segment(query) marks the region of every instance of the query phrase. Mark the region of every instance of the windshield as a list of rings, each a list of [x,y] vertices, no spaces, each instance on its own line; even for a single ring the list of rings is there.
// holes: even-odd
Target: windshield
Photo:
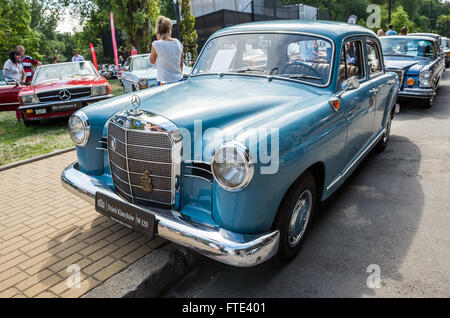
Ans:
[[[38,69],[34,77],[34,83],[39,83],[44,81],[62,79],[62,78],[82,76],[99,76],[95,70],[90,62],[71,62],[73,63],[68,63],[54,64],[42,66]]]
[[[383,52],[384,56],[395,55],[406,56],[417,57],[415,56],[434,58],[435,56],[435,47],[432,41],[416,39],[396,38],[381,38],[380,40],[382,44]]]
[[[141,70],[143,70],[155,67],[155,65],[150,63],[150,56],[148,55],[144,56],[141,56],[133,58],[132,65],[132,71]]]
[[[288,34],[239,34],[219,37],[208,42],[195,67],[192,74],[197,75],[215,73],[233,73],[272,76],[298,80],[322,86],[329,83],[332,54],[332,42],[321,38],[312,36]]]

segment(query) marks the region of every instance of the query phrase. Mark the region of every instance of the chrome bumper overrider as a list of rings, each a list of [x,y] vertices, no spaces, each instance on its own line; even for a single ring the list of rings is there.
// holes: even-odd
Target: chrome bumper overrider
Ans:
[[[277,253],[279,245],[279,231],[258,235],[247,235],[235,233],[219,228],[211,228],[195,224],[183,219],[179,213],[175,211],[159,211],[153,210],[147,210],[154,215],[156,219],[157,227],[155,234],[174,242],[192,249],[208,257],[220,262],[230,265],[242,267],[254,266],[264,262]],[[97,179],[79,171],[77,163],[73,163],[63,171],[61,179],[63,187],[78,196],[93,204],[95,199],[95,193],[101,192],[119,201],[130,204],[121,198],[105,183]]]

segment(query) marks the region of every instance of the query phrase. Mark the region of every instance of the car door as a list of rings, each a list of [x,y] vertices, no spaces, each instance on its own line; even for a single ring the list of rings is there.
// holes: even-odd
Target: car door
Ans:
[[[345,80],[355,75],[360,83],[360,87],[343,93],[341,97],[343,105],[343,109],[346,113],[348,128],[346,151],[346,162],[351,164],[362,150],[366,146],[374,132],[374,102],[370,94],[371,85],[368,79],[364,59],[364,40],[361,38],[353,38],[344,42],[341,53],[340,80],[338,87]]]
[[[396,97],[391,95],[396,93],[392,91],[392,86],[396,82],[389,77],[392,77],[384,72],[384,67],[379,44],[374,38],[368,38],[366,41],[366,46],[367,66],[369,81],[371,88],[369,92],[372,100],[371,103],[374,104],[374,128],[372,138],[376,137],[376,136],[383,127],[383,123],[386,106],[392,100],[390,99]]]

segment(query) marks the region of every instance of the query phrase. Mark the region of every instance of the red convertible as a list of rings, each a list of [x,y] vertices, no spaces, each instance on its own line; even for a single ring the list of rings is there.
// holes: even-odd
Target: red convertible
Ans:
[[[77,110],[90,104],[109,98],[114,97],[111,93],[111,87],[107,80],[99,74],[91,62],[83,61],[45,65],[38,68],[34,76],[31,86],[24,87],[19,93],[19,101],[21,106],[18,109],[22,114],[25,126],[29,126],[34,121],[46,118],[53,118],[68,117]]]
[[[3,76],[3,74],[0,69],[0,111],[16,111],[19,105],[18,96],[19,91],[24,87],[15,81],[10,81],[6,82]]]

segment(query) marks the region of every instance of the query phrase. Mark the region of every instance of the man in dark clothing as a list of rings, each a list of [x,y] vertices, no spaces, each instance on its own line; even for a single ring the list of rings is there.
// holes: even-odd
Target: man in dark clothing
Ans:
[[[16,50],[20,53],[20,60],[26,75],[25,85],[30,85],[33,78],[34,70],[33,72],[33,67],[37,67],[42,65],[42,63],[35,59],[30,56],[25,55],[25,50],[23,46],[19,45]]]

